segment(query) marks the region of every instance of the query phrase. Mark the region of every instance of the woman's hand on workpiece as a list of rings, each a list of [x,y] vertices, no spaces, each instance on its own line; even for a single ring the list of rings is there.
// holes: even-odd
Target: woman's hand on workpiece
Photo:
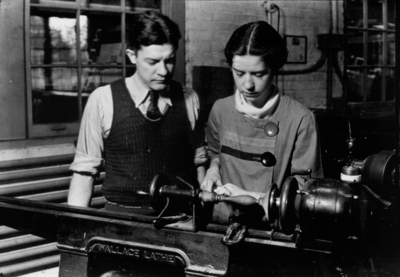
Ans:
[[[229,196],[230,197],[246,195],[250,196],[258,200],[260,198],[264,197],[265,195],[265,193],[255,192],[245,190],[233,184],[229,183],[215,189],[214,192],[219,195]]]
[[[233,184],[229,183],[226,184],[220,187],[217,187],[214,191],[216,194],[221,195],[233,197],[234,196],[247,195],[250,193]]]

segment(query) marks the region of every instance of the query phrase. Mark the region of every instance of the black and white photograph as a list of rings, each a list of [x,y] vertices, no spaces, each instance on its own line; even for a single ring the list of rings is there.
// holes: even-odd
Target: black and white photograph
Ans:
[[[396,25],[399,21],[400,3],[396,0],[0,0],[0,277],[368,277],[400,277],[400,187],[399,183],[400,119],[400,60]]]

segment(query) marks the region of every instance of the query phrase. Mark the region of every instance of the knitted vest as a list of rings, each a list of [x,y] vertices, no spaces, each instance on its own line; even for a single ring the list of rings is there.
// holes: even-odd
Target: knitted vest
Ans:
[[[105,197],[108,201],[120,204],[148,206],[150,200],[149,196],[137,194],[137,190],[148,192],[151,181],[156,174],[162,173],[167,175],[173,181],[177,175],[181,176],[189,172],[194,172],[194,151],[189,138],[190,127],[183,93],[181,85],[176,82],[171,82],[170,91],[172,105],[159,121],[151,121],[145,117],[135,105],[126,87],[124,78],[111,83],[114,111],[113,121],[109,136],[105,142],[105,164],[106,174],[102,189]]]

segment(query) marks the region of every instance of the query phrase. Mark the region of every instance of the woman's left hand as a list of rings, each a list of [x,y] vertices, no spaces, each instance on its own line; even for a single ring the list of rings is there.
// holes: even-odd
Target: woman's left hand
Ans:
[[[228,183],[224,185],[215,189],[214,192],[219,195],[230,196],[230,197],[243,195],[247,195],[250,193],[233,184],[229,183]]]

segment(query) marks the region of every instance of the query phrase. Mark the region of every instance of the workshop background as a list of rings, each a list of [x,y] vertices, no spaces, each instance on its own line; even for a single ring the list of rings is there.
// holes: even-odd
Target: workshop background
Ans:
[[[0,195],[65,204],[71,175],[68,168],[73,158],[80,120],[87,98],[94,88],[130,74],[135,70],[124,58],[124,19],[149,9],[161,10],[179,24],[183,35],[177,58],[176,79],[198,91],[202,104],[202,117],[205,123],[212,105],[217,99],[232,94],[235,88],[223,52],[226,42],[235,29],[247,22],[261,20],[269,22],[284,38],[290,52],[288,61],[276,78],[279,88],[293,98],[310,108],[317,116],[321,138],[324,173],[327,178],[339,178],[341,166],[351,158],[363,159],[382,150],[394,150],[398,148],[398,123],[396,105],[396,42],[395,15],[399,8],[395,0],[283,0],[277,1],[195,0],[1,0],[0,5],[0,172]],[[57,276],[59,256],[55,243],[1,225],[0,230],[0,276],[41,276]],[[105,202],[101,194],[102,173],[97,180],[93,205],[100,208]],[[58,21],[50,18],[63,18]]]

